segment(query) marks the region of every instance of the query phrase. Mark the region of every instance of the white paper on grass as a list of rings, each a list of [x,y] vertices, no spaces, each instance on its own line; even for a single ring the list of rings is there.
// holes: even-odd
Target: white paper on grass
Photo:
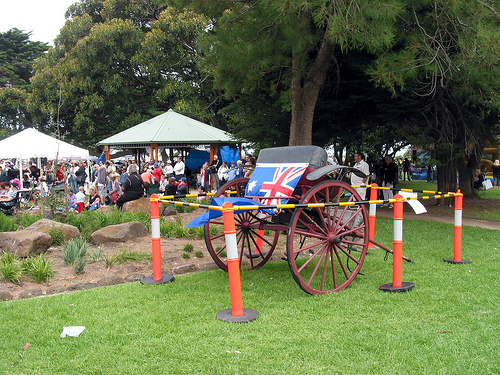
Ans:
[[[418,200],[407,200],[406,202],[411,206],[415,213],[415,214],[419,214],[426,213],[427,211],[424,205]],[[416,193],[400,191],[398,194],[402,195],[405,198],[417,197],[419,195]]]
[[[85,327],[83,326],[70,326],[68,327],[63,327],[63,331],[60,337],[63,338],[67,336],[74,337],[78,337],[85,329]]]

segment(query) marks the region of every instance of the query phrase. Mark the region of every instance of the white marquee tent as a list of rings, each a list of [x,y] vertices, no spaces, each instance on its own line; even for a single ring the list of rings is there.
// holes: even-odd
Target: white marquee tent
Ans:
[[[80,159],[84,159],[88,158],[89,154],[88,150],[74,146],[70,144],[44,134],[32,128],[28,128],[10,137],[4,139],[0,141],[0,159],[11,158],[20,158],[24,159],[33,158],[45,157],[52,160],[64,158]]]

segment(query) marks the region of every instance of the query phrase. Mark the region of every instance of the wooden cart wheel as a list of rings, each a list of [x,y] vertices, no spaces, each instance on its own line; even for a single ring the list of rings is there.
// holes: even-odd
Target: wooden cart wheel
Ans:
[[[295,280],[304,291],[311,294],[319,294],[342,290],[350,284],[359,272],[365,257],[368,245],[368,218],[365,205],[339,206],[319,208],[295,208],[289,227],[287,241],[287,256],[290,269]],[[354,188],[340,181],[326,181],[315,186],[304,195],[300,203],[352,202],[361,200]]]
[[[271,215],[258,213],[257,211],[250,211],[235,215],[236,231],[237,243],[241,269],[246,270],[259,268],[266,263],[271,256],[277,243],[279,235],[278,231],[265,230],[266,223],[270,222]],[[226,248],[222,217],[218,217],[205,224],[205,241],[209,252],[216,264],[222,269],[227,271]],[[228,182],[219,189],[214,198],[225,196],[240,197],[244,196],[246,186],[249,180],[248,178],[240,178]]]

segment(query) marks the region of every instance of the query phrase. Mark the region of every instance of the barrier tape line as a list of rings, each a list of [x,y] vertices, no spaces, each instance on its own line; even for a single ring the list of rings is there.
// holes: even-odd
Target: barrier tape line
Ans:
[[[371,188],[381,190],[389,190],[396,191],[411,192],[427,194],[439,195],[448,194],[458,194],[453,192],[448,192],[446,193],[427,190],[419,190],[403,188],[394,188],[378,186],[366,185],[351,185],[351,187],[356,188]]]
[[[461,193],[450,193],[446,194],[440,194],[432,196],[416,197],[393,198],[386,200],[353,201],[346,202],[318,203],[296,204],[268,205],[270,206],[248,205],[233,206],[235,211],[242,210],[274,209],[284,209],[307,208],[315,208],[353,206],[360,204],[381,204],[390,203],[390,204],[401,201],[433,199],[446,198],[464,195]],[[151,200],[169,204],[186,206],[190,207],[222,211],[222,207],[218,206],[169,200],[165,197],[160,197],[158,198],[151,198]],[[171,198],[175,196],[167,196]]]

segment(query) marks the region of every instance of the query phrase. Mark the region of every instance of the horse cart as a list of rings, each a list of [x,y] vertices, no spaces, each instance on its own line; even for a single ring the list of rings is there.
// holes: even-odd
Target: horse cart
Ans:
[[[367,208],[365,204],[357,204],[361,199],[355,189],[348,184],[334,177],[335,171],[347,168],[336,165],[327,165],[327,154],[322,148],[314,146],[292,146],[260,150],[256,167],[250,178],[240,178],[230,181],[220,188],[214,197],[244,197],[268,206],[287,204],[299,205],[283,209],[245,211],[235,214],[237,246],[242,270],[251,270],[263,266],[271,257],[280,239],[280,233],[286,233],[286,256],[293,278],[304,291],[311,294],[318,294],[339,291],[347,287],[360,271],[367,252],[369,238]],[[222,218],[212,219],[205,224],[205,237],[207,248],[213,259],[220,268],[227,271],[226,248]],[[321,204],[338,203],[331,205],[323,206]],[[348,206],[341,202],[352,202]]]

